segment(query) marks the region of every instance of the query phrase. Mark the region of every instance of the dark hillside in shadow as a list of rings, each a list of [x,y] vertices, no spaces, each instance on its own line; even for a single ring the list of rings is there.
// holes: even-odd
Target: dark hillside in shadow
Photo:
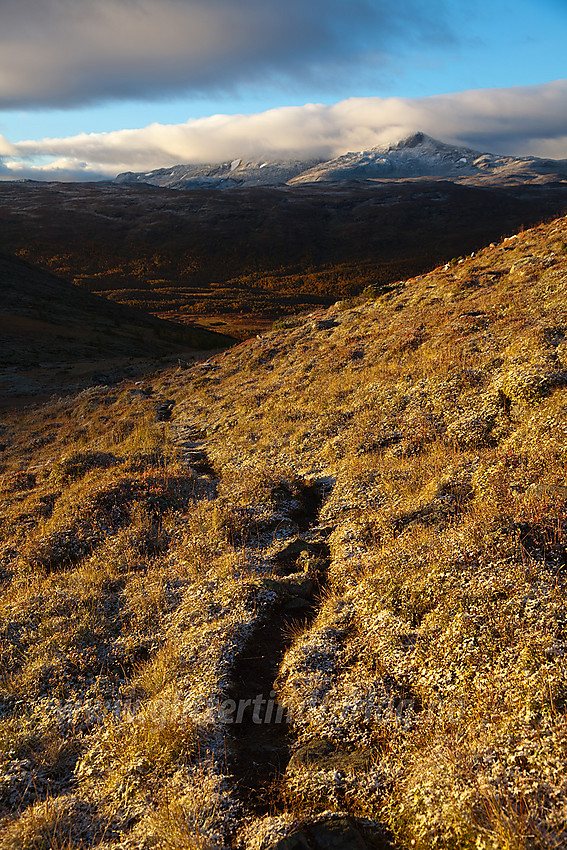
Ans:
[[[447,181],[409,180],[248,189],[176,191],[142,185],[5,183],[0,185],[0,249],[11,251],[91,291],[173,321],[196,322],[242,336],[251,335],[282,316],[360,293],[367,286],[380,287],[427,271],[452,258],[469,253],[500,237],[567,212],[567,184],[495,187],[462,186]]]

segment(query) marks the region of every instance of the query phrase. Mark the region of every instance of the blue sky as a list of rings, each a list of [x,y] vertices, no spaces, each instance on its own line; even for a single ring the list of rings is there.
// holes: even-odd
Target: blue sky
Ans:
[[[132,164],[132,170],[171,165],[176,161],[204,161],[209,151],[218,157],[265,152],[276,154],[282,137],[286,151],[314,155],[319,140],[321,156],[363,146],[399,131],[419,129],[413,122],[427,123],[427,131],[467,142],[477,136],[488,149],[492,138],[502,153],[533,153],[567,158],[567,88],[545,85],[567,78],[567,0],[476,0],[396,0],[287,0],[286,4],[268,0],[43,0],[2,0],[0,7],[0,179],[27,176],[81,180],[109,176]],[[311,136],[300,130],[306,103],[328,108],[308,112]],[[347,125],[353,110],[340,105],[355,102],[358,131]],[[234,121],[211,119],[211,115],[238,116]],[[454,106],[454,125],[448,118],[447,102]],[[511,113],[504,133],[502,117]],[[475,120],[482,131],[474,133]]]

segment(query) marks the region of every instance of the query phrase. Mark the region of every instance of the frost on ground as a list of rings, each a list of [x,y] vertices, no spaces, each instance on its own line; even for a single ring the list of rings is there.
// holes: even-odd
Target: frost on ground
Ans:
[[[566,817],[567,584],[567,381],[567,220],[560,219],[393,288],[376,298],[336,304],[214,357],[206,366],[173,369],[151,377],[152,393],[133,392],[127,382],[3,417],[1,474],[0,627],[0,847],[238,847],[256,850],[333,833],[367,842],[365,829],[389,829],[400,847],[561,848]],[[243,783],[242,751],[250,755],[251,734],[239,739],[225,710],[240,676],[242,694],[253,695],[258,674],[288,715],[284,732],[262,731],[262,750],[278,749],[279,767],[262,793],[272,808],[259,813]],[[245,655],[265,634],[282,641],[263,667]],[[175,399],[172,422],[155,421],[160,399]]]

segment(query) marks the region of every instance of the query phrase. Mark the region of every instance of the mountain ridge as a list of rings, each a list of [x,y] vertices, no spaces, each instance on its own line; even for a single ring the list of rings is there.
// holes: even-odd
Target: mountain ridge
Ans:
[[[520,183],[567,181],[567,160],[506,156],[445,143],[417,131],[389,145],[381,144],[366,150],[346,153],[329,160],[313,159],[303,161],[298,159],[272,160],[268,158],[246,161],[239,157],[220,164],[188,164],[153,170],[145,173],[123,172],[115,178],[114,183],[139,183],[175,189],[217,188],[222,190],[255,186],[297,186],[311,183],[380,180],[406,180],[426,177],[448,179],[457,182],[488,183]]]
[[[271,161],[267,158],[245,161],[241,158],[235,158],[230,161],[216,164],[187,164],[177,165],[170,168],[157,169],[146,173],[126,172],[115,177],[114,183],[146,183],[157,186],[178,189],[194,189],[213,188],[226,189],[238,187],[284,185],[307,169],[316,166],[321,160],[316,159],[306,160],[291,160]]]

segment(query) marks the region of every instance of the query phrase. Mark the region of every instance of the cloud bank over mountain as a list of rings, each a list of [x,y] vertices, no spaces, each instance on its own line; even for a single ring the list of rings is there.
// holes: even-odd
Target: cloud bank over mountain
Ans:
[[[67,106],[120,98],[144,98],[178,92],[199,93],[230,89],[243,85],[314,78],[320,83],[364,65],[373,76],[399,51],[430,44],[452,44],[456,38],[448,24],[447,0],[399,0],[395,4],[387,0],[215,0],[95,0],[3,0],[0,36],[0,109],[33,106]]]
[[[418,130],[445,141],[495,153],[567,158],[567,79],[542,85],[470,91],[422,98],[351,98],[332,105],[310,104],[300,107],[286,107],[248,115],[216,115],[176,125],[154,124],[144,128],[11,144],[0,136],[0,179],[34,178],[39,179],[81,180],[111,177],[122,171],[147,171],[180,163],[222,162],[236,157],[251,158],[259,156],[276,159],[291,155],[298,158],[327,158],[393,141]]]

